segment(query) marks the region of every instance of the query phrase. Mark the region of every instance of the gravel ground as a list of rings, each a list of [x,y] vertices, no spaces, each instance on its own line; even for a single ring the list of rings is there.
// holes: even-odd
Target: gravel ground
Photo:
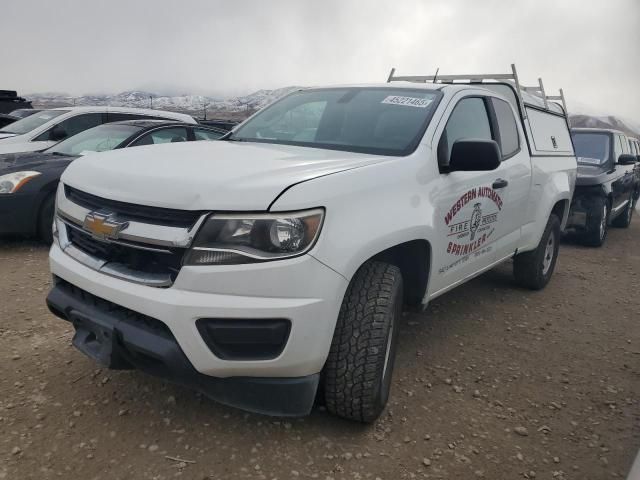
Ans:
[[[300,419],[269,418],[223,407],[193,392],[135,372],[105,371],[70,346],[72,328],[48,313],[43,302],[50,285],[45,247],[18,240],[0,240],[0,479],[214,479],[393,479],[416,478],[445,479],[591,479],[624,478],[640,445],[640,296],[640,221],[637,217],[629,230],[613,229],[604,248],[592,249],[564,243],[551,285],[541,292],[526,291],[512,286],[510,265],[504,265],[434,301],[425,313],[404,315],[390,407],[375,425],[363,426],[332,417],[319,406],[309,417]]]

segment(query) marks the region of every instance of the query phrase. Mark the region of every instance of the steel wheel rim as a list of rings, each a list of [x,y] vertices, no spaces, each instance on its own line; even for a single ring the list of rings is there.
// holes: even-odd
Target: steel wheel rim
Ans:
[[[546,275],[549,271],[552,264],[555,251],[555,233],[552,231],[547,242],[545,249],[543,260],[543,275]]]
[[[600,224],[600,239],[603,239],[606,231],[607,213],[607,208],[606,203],[603,208],[603,212],[602,217]]]

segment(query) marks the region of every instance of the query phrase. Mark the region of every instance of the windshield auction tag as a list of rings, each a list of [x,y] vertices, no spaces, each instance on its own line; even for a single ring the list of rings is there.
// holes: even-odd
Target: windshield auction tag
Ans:
[[[388,104],[408,106],[420,108],[424,108],[428,107],[431,102],[431,99],[417,98],[413,97],[399,96],[388,96],[380,103]]]

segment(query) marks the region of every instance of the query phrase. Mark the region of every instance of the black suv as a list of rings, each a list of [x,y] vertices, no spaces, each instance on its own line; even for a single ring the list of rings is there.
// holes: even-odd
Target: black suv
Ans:
[[[568,231],[574,233],[583,243],[593,246],[601,246],[605,241],[609,226],[625,228],[629,226],[633,215],[634,206],[640,192],[640,184],[636,167],[637,157],[633,152],[629,141],[623,132],[607,129],[575,128],[571,132],[578,164],[576,185],[567,226]]]

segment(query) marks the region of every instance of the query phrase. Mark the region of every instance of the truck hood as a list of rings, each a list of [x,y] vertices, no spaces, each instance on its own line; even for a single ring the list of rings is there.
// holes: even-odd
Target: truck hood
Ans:
[[[143,205],[188,210],[266,210],[276,197],[289,186],[321,176],[390,160],[388,157],[303,147],[227,141],[202,141],[196,142],[139,147],[87,155],[73,162],[62,176],[62,182],[85,192],[114,200]]]
[[[592,165],[578,164],[576,184],[578,186],[587,186],[601,184],[606,180],[609,175],[608,171],[609,165]]]

